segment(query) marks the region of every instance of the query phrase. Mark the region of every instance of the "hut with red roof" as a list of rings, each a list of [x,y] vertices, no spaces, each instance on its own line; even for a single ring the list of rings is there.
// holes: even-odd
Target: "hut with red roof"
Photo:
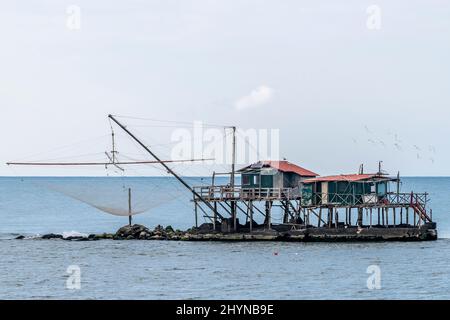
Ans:
[[[241,175],[241,184],[243,188],[296,188],[300,186],[301,182],[309,178],[313,178],[318,176],[318,174],[290,162],[284,160],[282,161],[260,161],[244,168],[238,171]]]

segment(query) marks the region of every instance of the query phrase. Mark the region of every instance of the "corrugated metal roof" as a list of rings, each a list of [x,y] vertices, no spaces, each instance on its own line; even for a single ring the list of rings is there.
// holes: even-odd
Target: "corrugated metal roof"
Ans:
[[[283,172],[292,172],[305,177],[314,177],[318,176],[318,174],[294,164],[284,160],[285,161],[263,161],[263,164],[271,167]]]
[[[305,180],[304,183],[320,182],[339,181],[348,181],[352,182],[365,180],[375,178],[384,178],[388,180],[390,180],[391,179],[387,177],[377,173],[375,174],[347,174],[319,177]]]
[[[284,160],[282,161],[261,161],[241,169],[237,172],[255,172],[259,170],[264,167],[269,167],[273,168],[282,172],[292,172],[304,177],[314,177],[318,176],[318,174],[294,164]]]

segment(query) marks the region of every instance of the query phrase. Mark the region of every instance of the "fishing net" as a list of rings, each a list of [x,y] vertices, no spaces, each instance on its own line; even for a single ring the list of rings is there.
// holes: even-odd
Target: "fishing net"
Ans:
[[[181,197],[189,197],[189,191],[181,186],[176,185],[180,183],[171,177],[151,177],[139,178],[135,177],[119,178],[110,177],[80,178],[55,178],[44,181],[38,183],[49,189],[60,193],[89,205],[106,213],[118,216],[127,216],[143,213],[151,209],[169,202]]]

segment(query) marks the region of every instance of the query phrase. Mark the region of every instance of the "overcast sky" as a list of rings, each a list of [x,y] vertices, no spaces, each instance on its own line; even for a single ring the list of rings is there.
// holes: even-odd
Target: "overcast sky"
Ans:
[[[1,0],[0,21],[0,108],[1,112],[0,141],[0,175],[33,174],[33,170],[13,170],[2,164],[10,160],[27,159],[28,155],[40,154],[77,141],[86,141],[107,134],[110,127],[106,117],[109,113],[189,122],[197,120],[217,124],[232,124],[243,128],[280,129],[280,156],[321,174],[354,172],[364,162],[368,171],[375,171],[378,160],[383,160],[385,169],[395,174],[398,169],[405,175],[450,175],[450,40],[450,1],[348,1],[338,4],[334,1],[221,0],[72,1],[19,1]],[[42,174],[54,175],[53,168],[47,168]],[[76,19],[76,8],[80,9],[80,25]],[[98,143],[99,152],[105,151],[105,145]]]

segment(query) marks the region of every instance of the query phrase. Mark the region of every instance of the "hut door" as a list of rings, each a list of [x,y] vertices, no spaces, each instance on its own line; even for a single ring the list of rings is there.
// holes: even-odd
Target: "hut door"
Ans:
[[[328,202],[328,182],[322,182],[321,184],[322,200],[322,204],[327,204]]]

